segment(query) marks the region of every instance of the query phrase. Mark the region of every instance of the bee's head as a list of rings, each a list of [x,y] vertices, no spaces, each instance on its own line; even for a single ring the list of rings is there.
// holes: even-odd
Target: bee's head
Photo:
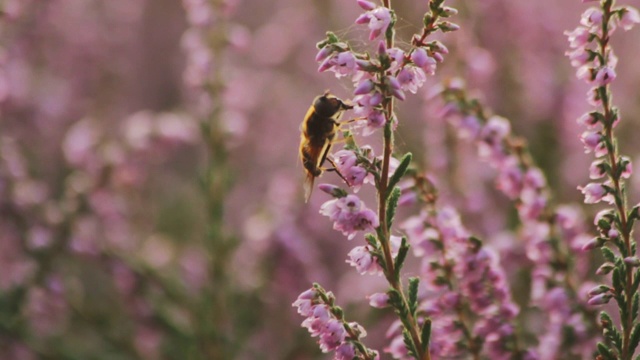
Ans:
[[[323,95],[317,97],[314,102],[314,106],[315,110],[319,115],[323,116],[330,117],[340,111],[348,110],[354,107],[344,102],[340,99],[326,91]]]

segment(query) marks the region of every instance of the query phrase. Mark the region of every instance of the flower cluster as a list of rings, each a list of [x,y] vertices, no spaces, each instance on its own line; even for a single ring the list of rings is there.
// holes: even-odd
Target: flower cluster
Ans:
[[[320,189],[335,197],[321,206],[320,213],[330,218],[336,230],[340,231],[349,239],[353,239],[358,231],[371,231],[365,237],[368,244],[355,247],[349,254],[348,262],[361,274],[383,274],[391,287],[386,293],[376,293],[369,296],[370,304],[375,307],[392,307],[399,316],[402,341],[392,341],[392,347],[409,355],[422,359],[427,358],[431,320],[417,318],[417,291],[419,282],[417,278],[410,280],[408,289],[403,288],[400,272],[408,252],[409,246],[406,239],[392,234],[392,224],[401,194],[398,184],[407,171],[411,160],[411,154],[405,154],[399,161],[393,158],[393,131],[398,122],[394,110],[394,100],[405,100],[407,91],[415,94],[424,83],[428,75],[433,75],[437,65],[449,51],[440,41],[427,41],[427,37],[437,31],[447,32],[457,30],[458,26],[442,19],[457,14],[455,9],[443,6],[444,0],[429,1],[429,10],[424,17],[422,33],[414,35],[409,49],[402,49],[394,44],[396,15],[386,0],[379,6],[367,0],[357,0],[357,4],[365,11],[355,20],[356,24],[369,26],[369,40],[376,41],[373,45],[374,52],[360,52],[331,32],[327,33],[327,38],[317,44],[319,50],[316,57],[320,72],[331,71],[339,78],[349,77],[354,87],[352,103],[357,117],[347,122],[351,128],[343,134],[347,142],[344,148],[331,156],[334,165],[341,178],[356,192],[364,183],[372,184],[376,189],[378,201],[378,213],[368,209],[360,198],[338,187],[325,184],[320,185]],[[383,154],[376,158],[370,145],[358,146],[352,134],[367,136],[375,133],[383,127]]]
[[[425,27],[421,35],[415,35],[411,49],[407,50],[387,46],[388,40],[379,40],[375,55],[354,51],[349,44],[341,41],[333,33],[329,33],[326,40],[318,43],[319,51],[315,60],[320,62],[319,71],[332,71],[339,77],[350,76],[354,82],[354,97],[353,102],[356,106],[355,111],[366,123],[359,125],[364,127],[363,135],[369,135],[385,125],[385,108],[388,98],[392,96],[401,100],[405,99],[405,90],[415,94],[424,83],[427,75],[434,75],[437,63],[443,61],[443,55],[448,54],[448,49],[440,42],[436,40],[429,42],[424,41],[428,35],[436,31],[457,31],[457,25],[444,21],[437,21],[441,17],[446,17],[456,14],[455,9],[441,6],[436,8],[436,12],[425,17]],[[377,6],[369,1],[357,0],[358,5],[367,11],[356,20],[356,24],[367,24],[370,29],[370,40],[375,40],[383,34],[388,39],[393,35],[393,26],[396,20],[393,11],[383,6]]]
[[[419,314],[430,317],[433,322],[430,348],[432,355],[445,358],[457,357],[470,353],[475,355],[486,354],[493,359],[509,359],[519,352],[515,347],[515,331],[512,322],[518,313],[518,308],[512,300],[504,271],[499,265],[496,255],[488,249],[483,247],[479,240],[471,236],[462,223],[459,214],[451,207],[441,206],[436,209],[433,203],[427,203],[426,209],[419,214],[406,220],[402,225],[414,250],[414,254],[422,259],[421,277],[427,280],[425,287],[425,294],[419,306]],[[534,353],[528,353],[528,358],[535,359]],[[401,353],[392,353],[396,358]],[[424,192],[425,188],[416,190]],[[398,340],[397,336],[392,344]]]
[[[638,206],[628,210],[624,181],[632,174],[631,160],[627,157],[620,155],[614,131],[620,121],[620,112],[612,103],[610,85],[617,77],[615,70],[618,60],[609,44],[611,36],[619,26],[627,31],[640,22],[640,14],[632,7],[615,7],[612,0],[603,0],[599,8],[591,7],[583,13],[579,27],[567,33],[571,50],[567,53],[573,66],[577,68],[576,76],[592,86],[587,95],[588,104],[596,108],[579,118],[578,122],[588,129],[580,136],[587,153],[593,152],[597,158],[590,167],[589,176],[594,181],[578,188],[585,196],[584,203],[593,204],[603,201],[612,206],[597,213],[595,220],[599,235],[584,245],[583,250],[601,248],[606,262],[597,271],[601,274],[612,273],[612,285],[597,285],[588,292],[589,305],[604,305],[614,298],[619,308],[621,319],[621,330],[616,329],[605,311],[600,318],[606,344],[598,344],[599,355],[606,358],[617,357],[626,359],[632,356],[638,344],[637,295],[639,275],[635,268],[640,265],[636,253],[636,244],[631,235],[634,221],[638,218]],[[609,245],[620,251],[618,255],[604,245]]]
[[[566,338],[574,343],[573,348],[566,347],[563,351],[581,351],[584,343],[589,341],[593,335],[584,329],[595,329],[580,306],[557,308],[554,299],[561,294],[566,298],[575,299],[578,295],[572,284],[575,280],[580,281],[587,277],[588,264],[584,263],[585,258],[577,257],[573,271],[560,266],[572,251],[579,250],[590,238],[585,232],[583,215],[574,207],[565,206],[551,207],[548,200],[550,191],[544,175],[528,154],[525,141],[518,138],[512,133],[508,120],[502,117],[484,115],[488,112],[476,99],[468,99],[462,82],[454,79],[442,92],[445,103],[441,113],[450,119],[460,138],[472,141],[476,144],[480,159],[486,161],[499,171],[497,178],[497,188],[508,197],[515,201],[521,223],[521,235],[525,241],[527,257],[532,261],[532,284],[531,297],[535,305],[544,310],[550,316],[546,335],[540,338],[539,354],[543,358],[559,356],[560,346]],[[566,323],[576,324],[570,331],[565,330]]]
[[[320,348],[324,353],[335,351],[334,360],[347,360],[360,359],[369,360],[380,359],[377,351],[366,348],[360,340],[367,335],[364,328],[356,322],[347,322],[343,319],[342,310],[335,303],[335,297],[331,292],[327,292],[316,283],[312,288],[304,291],[292,305],[298,309],[298,313],[306,318],[302,323],[303,327],[307,328],[312,337],[317,337]]]

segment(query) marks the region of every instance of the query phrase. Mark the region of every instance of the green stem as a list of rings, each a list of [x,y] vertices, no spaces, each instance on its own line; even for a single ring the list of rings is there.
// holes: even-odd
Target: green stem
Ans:
[[[610,86],[605,84],[602,99],[602,105],[604,113],[605,125],[605,136],[608,143],[611,144],[611,151],[608,152],[608,160],[611,167],[611,174],[610,178],[612,182],[616,197],[616,208],[620,221],[621,230],[619,229],[624,242],[624,246],[628,256],[632,256],[632,248],[631,231],[628,227],[626,196],[623,192],[623,182],[620,175],[617,161],[619,155],[613,131],[613,113],[609,95]],[[630,360],[633,355],[630,345],[631,331],[633,327],[634,320],[632,310],[634,289],[632,289],[633,279],[633,267],[626,265],[626,277],[624,289],[625,305],[626,317],[622,319],[623,340],[622,349],[622,360]],[[602,66],[605,66],[608,59],[610,50],[608,48],[609,39],[608,26],[612,13],[610,12],[614,1],[605,1],[603,6],[602,37],[599,42],[601,55],[603,62]]]
[[[378,213],[379,217],[381,238],[379,239],[382,247],[386,265],[385,277],[390,284],[399,294],[405,308],[409,309],[409,304],[403,290],[399,277],[396,273],[390,246],[390,230],[386,221],[387,215],[387,209],[386,204],[389,190],[388,185],[389,169],[390,161],[393,150],[393,132],[391,128],[394,117],[394,98],[390,96],[386,103],[385,113],[386,121],[384,132],[384,146],[382,167],[378,193]],[[430,360],[429,350],[423,351],[419,333],[419,328],[416,320],[413,314],[408,314],[407,318],[402,322],[407,324],[406,328],[409,332],[417,351],[418,360]],[[394,36],[390,36],[386,38],[386,46],[389,49],[394,47]],[[383,6],[391,10],[391,0],[383,0]],[[386,76],[392,76],[391,72],[387,72]]]

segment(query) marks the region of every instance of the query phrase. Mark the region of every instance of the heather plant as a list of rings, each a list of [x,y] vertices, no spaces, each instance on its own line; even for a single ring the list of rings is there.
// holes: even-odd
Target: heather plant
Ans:
[[[632,1],[485,0],[481,1],[295,0],[0,0],[0,360],[63,359],[410,359],[637,359],[638,263],[633,228],[638,215],[634,199],[640,187],[630,164],[637,159],[638,67],[637,12]],[[329,155],[325,171],[307,204],[304,200],[302,167],[296,159],[297,131],[310,100],[327,89],[349,105]]]
[[[631,159],[620,156],[612,129],[619,121],[618,110],[611,105],[609,85],[615,78],[616,58],[609,47],[609,35],[619,26],[629,31],[640,19],[632,7],[615,7],[612,1],[602,1],[599,8],[590,8],[584,13],[580,28],[567,33],[573,50],[568,53],[573,65],[579,68],[577,75],[595,86],[589,93],[590,103],[603,109],[583,115],[578,121],[591,129],[581,136],[587,151],[605,158],[592,163],[590,170],[592,180],[609,175],[609,181],[580,187],[588,204],[606,200],[616,208],[602,211],[595,218],[601,235],[590,241],[580,211],[571,206],[553,204],[550,200],[551,190],[542,171],[528,152],[526,142],[512,134],[509,120],[489,113],[479,101],[468,97],[460,80],[447,81],[444,87],[432,86],[432,93],[441,94],[444,102],[439,114],[452,119],[452,125],[460,138],[471,141],[477,148],[478,158],[497,170],[496,188],[514,202],[520,222],[516,237],[523,240],[526,262],[521,265],[531,274],[530,293],[523,304],[525,315],[520,314],[520,307],[511,300],[509,284],[498,255],[489,250],[463,226],[456,209],[440,204],[432,178],[411,170],[411,154],[399,155],[389,176],[393,147],[393,134],[399,121],[394,112],[395,100],[405,101],[404,91],[416,93],[448,51],[439,41],[426,46],[425,38],[435,30],[456,31],[458,26],[442,19],[458,13],[439,1],[429,1],[422,34],[412,36],[410,50],[394,49],[396,14],[386,0],[379,5],[360,0],[357,4],[367,12],[356,19],[356,24],[369,24],[369,41],[385,34],[386,42],[378,45],[377,56],[355,51],[350,43],[331,33],[318,46],[319,72],[333,70],[338,78],[351,76],[355,86],[353,102],[356,115],[345,132],[346,146],[333,154],[335,166],[345,183],[356,193],[364,183],[375,186],[378,205],[377,217],[355,194],[334,185],[323,184],[318,187],[335,198],[321,206],[320,212],[334,222],[334,228],[352,240],[361,231],[371,231],[363,236],[366,244],[349,252],[347,261],[361,274],[382,274],[390,286],[388,291],[368,296],[371,307],[392,307],[398,318],[388,333],[390,344],[383,349],[395,358],[526,358],[530,359],[583,358],[597,352],[598,358],[631,359],[640,338],[636,323],[638,306],[635,246],[631,237],[631,228],[638,209],[628,209],[623,181],[631,175]],[[322,288],[318,284],[301,295],[294,304],[306,319],[303,324],[319,341],[323,353],[338,349],[335,358],[370,358],[371,354],[360,342],[363,333],[351,331],[345,321],[342,328],[332,322]],[[597,270],[598,274],[613,273],[612,286],[599,285],[586,292],[593,266],[581,251],[602,247],[606,263]],[[409,278],[406,290],[402,284],[401,270],[409,251],[412,246],[416,257],[423,259],[419,276]],[[397,230],[392,228],[398,205],[422,203],[420,215],[408,218]],[[367,137],[376,132],[376,128],[383,128],[383,156],[376,158],[370,145],[359,146],[355,137]],[[620,331],[605,311],[596,323],[593,306],[605,304],[613,297],[619,305]],[[545,312],[544,332],[521,328],[527,325],[517,322],[537,311]],[[598,325],[602,330],[605,341],[595,344]],[[619,256],[603,245],[616,244]],[[351,350],[346,357],[342,351],[346,343]],[[326,343],[327,337],[335,340],[332,346]],[[412,180],[402,179],[413,173]]]

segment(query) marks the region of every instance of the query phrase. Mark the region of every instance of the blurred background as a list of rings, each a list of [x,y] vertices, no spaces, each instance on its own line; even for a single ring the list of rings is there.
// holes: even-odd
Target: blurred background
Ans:
[[[0,26],[0,359],[325,359],[305,330],[291,302],[315,281],[334,292],[350,318],[368,328],[367,346],[380,350],[387,345],[383,337],[393,315],[364,305],[366,295],[386,288],[381,278],[359,276],[344,260],[349,249],[362,243],[361,236],[349,242],[317,210],[330,197],[317,190],[305,205],[302,190],[303,171],[298,159],[299,125],[313,98],[327,89],[346,99],[353,91],[350,81],[317,71],[315,43],[330,29],[358,48],[368,47],[367,32],[352,23],[361,11],[354,0],[2,0]],[[458,140],[438,115],[438,103],[425,95],[444,78],[460,77],[494,112],[510,119],[515,133],[524,137],[554,190],[554,203],[582,202],[577,186],[587,182],[591,155],[585,155],[575,119],[590,108],[586,102],[587,86],[577,81],[564,52],[569,48],[563,32],[575,28],[585,6],[578,1],[489,0],[470,2],[448,1],[461,12],[453,20],[462,30],[437,37],[452,51],[420,92],[399,104],[398,149],[413,152],[417,166],[434,174],[443,197],[458,206],[466,226],[497,249],[517,247],[512,231],[518,225],[513,205],[494,189],[495,172],[477,160],[473,147]],[[612,44],[620,60],[613,89],[623,120],[619,130],[622,152],[636,160],[640,101],[640,44],[637,33],[619,33]],[[407,47],[411,34],[418,32],[428,1],[395,1],[399,47]],[[373,192],[363,188],[361,195],[374,208]],[[367,138],[379,155],[379,135]],[[320,182],[340,183],[333,174],[325,174]],[[632,180],[632,195],[640,185]]]

